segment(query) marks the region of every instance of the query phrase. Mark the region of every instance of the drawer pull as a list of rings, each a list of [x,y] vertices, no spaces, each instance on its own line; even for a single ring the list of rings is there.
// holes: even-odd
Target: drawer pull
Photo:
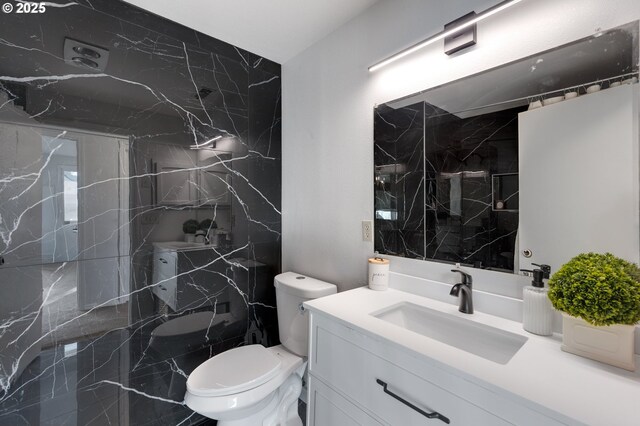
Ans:
[[[161,285],[159,285],[160,290],[165,291],[167,291],[167,288]]]
[[[383,387],[384,392],[400,402],[418,412],[424,416],[430,419],[438,419],[442,421],[448,425],[451,421],[446,417],[437,412],[432,412],[430,413],[423,410],[399,396],[395,394],[387,389],[388,385],[380,379],[376,379],[376,382]]]
[[[164,258],[159,258],[159,261],[165,264],[169,263],[166,261],[168,260],[162,259]]]

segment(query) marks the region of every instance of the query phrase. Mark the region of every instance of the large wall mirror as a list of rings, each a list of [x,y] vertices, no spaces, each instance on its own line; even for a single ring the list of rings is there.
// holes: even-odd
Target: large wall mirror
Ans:
[[[587,251],[608,251],[634,262],[639,261],[638,101],[638,21],[456,81],[375,107],[374,126],[375,249],[378,253],[434,261],[459,263],[467,266],[511,273],[530,268],[534,262],[548,264],[555,270],[576,254]]]

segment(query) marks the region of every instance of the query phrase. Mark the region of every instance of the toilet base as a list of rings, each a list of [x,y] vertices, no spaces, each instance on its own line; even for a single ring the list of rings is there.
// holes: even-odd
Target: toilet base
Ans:
[[[232,420],[218,420],[217,426],[254,426],[258,425],[265,426],[302,426],[302,421],[298,413],[298,399],[302,389],[300,376],[294,373],[274,392],[266,404],[258,411],[245,418]]]

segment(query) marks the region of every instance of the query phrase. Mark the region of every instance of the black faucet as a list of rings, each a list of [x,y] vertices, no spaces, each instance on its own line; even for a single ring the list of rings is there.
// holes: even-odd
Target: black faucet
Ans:
[[[466,314],[473,314],[474,310],[473,308],[472,289],[472,276],[464,271],[457,269],[453,269],[450,271],[460,273],[462,277],[462,282],[454,285],[450,291],[450,295],[460,297],[459,311]]]

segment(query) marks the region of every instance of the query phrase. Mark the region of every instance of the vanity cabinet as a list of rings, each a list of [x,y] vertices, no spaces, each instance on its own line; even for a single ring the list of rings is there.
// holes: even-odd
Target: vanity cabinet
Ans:
[[[309,367],[309,395],[308,426],[343,425],[413,425],[438,424],[490,426],[516,425],[557,425],[564,424],[479,385],[406,353],[379,339],[345,326],[335,320],[312,311],[310,324],[311,332]]]
[[[227,265],[223,260],[215,260],[221,258],[220,252],[225,252],[218,247],[215,252],[209,247],[204,245],[202,249],[182,250],[175,250],[155,246],[153,253],[152,293],[175,311],[198,308],[206,304],[217,304],[227,306],[229,302],[228,289],[226,285]]]
[[[315,379],[313,376],[309,376],[309,402],[308,418],[311,419],[307,424],[314,425],[333,425],[348,426],[371,425],[384,425],[370,416],[319,380]]]
[[[152,292],[161,300],[174,310],[177,310],[177,261],[178,251],[164,250],[155,248],[153,258],[153,281]]]

